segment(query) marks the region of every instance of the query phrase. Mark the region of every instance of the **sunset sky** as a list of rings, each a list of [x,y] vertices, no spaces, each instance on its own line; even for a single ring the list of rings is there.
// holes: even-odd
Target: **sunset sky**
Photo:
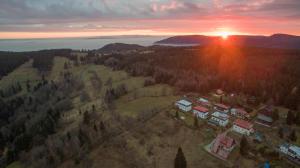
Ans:
[[[255,34],[268,35],[276,33],[285,33],[289,34],[300,35],[300,0],[0,0],[0,38],[36,38],[59,37],[97,36],[110,35],[173,35],[192,34],[219,35],[223,32],[229,32],[229,34]]]

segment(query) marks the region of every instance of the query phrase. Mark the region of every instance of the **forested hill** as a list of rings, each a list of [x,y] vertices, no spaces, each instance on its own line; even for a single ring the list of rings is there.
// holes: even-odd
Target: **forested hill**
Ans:
[[[226,41],[227,43],[231,43],[239,46],[254,47],[274,48],[291,49],[300,49],[300,36],[296,36],[284,34],[273,34],[275,35],[267,36],[257,36],[241,35],[237,35],[229,36],[227,40]],[[190,35],[186,36],[177,36],[171,37],[157,42],[154,44],[165,44],[186,45],[190,44],[197,45],[205,45],[212,44],[218,42],[225,42],[219,37],[206,36],[198,35]]]
[[[39,69],[48,69],[50,68],[44,65],[49,64],[49,60],[55,56],[69,56],[72,50],[68,49],[55,49],[53,50],[46,50],[27,52],[8,52],[0,51],[0,79],[4,76],[11,72],[18,67],[23,64],[31,58],[36,58],[34,59],[38,62],[35,62],[34,66]]]
[[[140,50],[146,48],[144,47],[139,45],[133,44],[116,43],[114,43],[106,45],[98,50],[98,52],[103,53],[110,53],[123,52],[136,50]]]

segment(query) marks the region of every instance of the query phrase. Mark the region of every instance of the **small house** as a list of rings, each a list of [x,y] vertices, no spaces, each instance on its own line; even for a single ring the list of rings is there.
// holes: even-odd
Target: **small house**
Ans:
[[[241,108],[233,108],[229,111],[231,111],[231,115],[235,116],[235,117],[243,119],[250,118],[250,114],[249,116],[248,112]]]
[[[176,106],[181,110],[185,112],[187,112],[192,110],[192,103],[189,101],[182,99],[178,101],[175,103],[175,107]]]
[[[226,135],[226,133],[221,133],[215,138],[211,144],[210,148],[210,152],[218,157],[222,159],[227,159],[230,153],[234,148],[236,144],[236,141],[232,138]]]
[[[230,107],[226,105],[218,103],[217,103],[215,104],[214,105],[214,109],[217,111],[219,111],[224,113],[228,113],[230,109]]]
[[[194,115],[198,117],[203,119],[207,119],[209,114],[209,110],[207,108],[200,106],[195,106],[194,108],[193,106],[193,111]]]
[[[209,108],[207,107],[211,107],[211,104],[209,100],[205,98],[199,98],[197,102],[202,106]]]
[[[273,111],[273,109],[271,107],[267,106],[259,110],[257,117],[256,123],[266,126],[270,127],[272,125],[273,121],[272,115]]]
[[[254,132],[253,125],[253,124],[247,121],[240,119],[236,119],[233,124],[232,130],[239,133],[244,135],[248,135],[248,136],[252,133]]]
[[[285,144],[280,145],[279,148],[280,152],[281,152],[292,158],[299,160],[300,160],[300,147],[293,145],[285,143]]]
[[[209,119],[208,123],[211,124],[219,126],[226,127],[229,122],[229,115],[228,115],[224,113],[218,112],[214,112],[211,116],[210,121]]]

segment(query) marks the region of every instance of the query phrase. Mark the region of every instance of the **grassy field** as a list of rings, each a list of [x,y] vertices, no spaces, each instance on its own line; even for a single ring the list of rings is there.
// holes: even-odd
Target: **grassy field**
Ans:
[[[55,57],[54,62],[54,66],[47,79],[56,81],[61,79],[61,73],[67,71],[71,72],[73,76],[83,82],[84,88],[76,92],[79,93],[72,98],[74,108],[64,113],[60,122],[60,126],[57,130],[57,134],[66,134],[68,131],[78,127],[82,122],[82,116],[79,111],[91,110],[93,105],[95,105],[98,113],[101,113],[102,120],[109,119],[111,111],[102,109],[103,97],[108,87],[106,84],[109,79],[113,88],[117,87],[122,84],[126,85],[128,93],[115,101],[115,111],[122,117],[130,118],[134,120],[141,114],[154,109],[158,111],[156,115],[128,131],[120,135],[113,138],[109,141],[92,149],[86,156],[89,167],[117,167],[145,167],[172,168],[178,147],[182,147],[184,153],[189,167],[233,167],[238,165],[244,168],[252,168],[258,166],[258,162],[244,157],[240,157],[238,145],[234,150],[227,161],[223,161],[214,157],[204,150],[204,146],[211,142],[221,130],[214,129],[207,125],[205,120],[199,120],[199,128],[194,128],[194,116],[190,113],[179,112],[180,119],[175,118],[176,110],[172,107],[175,100],[179,99],[172,87],[162,84],[158,84],[145,87],[143,82],[150,77],[132,77],[124,71],[114,71],[107,67],[100,65],[87,65],[73,66],[66,70],[64,68],[64,63],[69,61],[67,58]],[[42,79],[37,71],[31,66],[32,61],[29,61],[1,80],[0,87],[6,87],[10,84],[18,81],[24,83],[29,79],[33,81]],[[256,129],[264,133],[270,139],[272,144],[277,145],[284,142],[277,137],[277,129],[272,129],[256,126]],[[287,109],[279,108],[280,119],[277,123],[283,123],[287,113]],[[80,167],[73,164],[73,161],[68,160],[59,167]],[[80,94],[86,92],[90,99],[86,101],[81,101]],[[101,83],[101,87],[96,88],[93,83],[95,75]],[[20,168],[23,166],[19,162],[15,162],[7,168]],[[242,137],[239,135],[233,134],[238,139]],[[216,98],[213,100],[217,101],[220,99]],[[299,129],[296,134],[299,136]],[[261,159],[264,156],[257,156]],[[300,137],[297,143],[300,143]],[[112,123],[116,125],[120,123]]]
[[[16,161],[17,162],[14,162],[7,166],[6,168],[23,168],[22,164],[21,163]]]
[[[22,86],[25,86],[27,81],[28,80],[33,81],[33,82],[41,79],[41,77],[36,69],[32,67],[32,60],[30,60],[22,65],[12,72],[10,73],[6,76],[1,79],[0,84],[0,88],[6,88],[10,86],[11,84],[19,82]]]

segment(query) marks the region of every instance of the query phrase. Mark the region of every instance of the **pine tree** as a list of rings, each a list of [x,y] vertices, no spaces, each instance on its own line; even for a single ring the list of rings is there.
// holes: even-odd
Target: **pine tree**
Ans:
[[[284,137],[283,130],[282,128],[279,128],[278,133],[280,138],[283,138]]]
[[[245,136],[243,136],[240,143],[240,151],[241,155],[246,155],[248,150],[249,146],[248,142]]]
[[[197,128],[199,127],[198,119],[196,115],[194,117],[194,127]]]
[[[290,140],[294,142],[297,141],[297,138],[295,130],[293,130],[290,135],[289,138]]]
[[[174,163],[174,168],[186,168],[187,166],[186,160],[183,152],[180,146],[178,149],[178,150]]]
[[[274,121],[277,121],[279,118],[279,113],[278,109],[275,109],[272,113],[272,117]]]
[[[294,120],[294,116],[292,111],[290,111],[292,110],[288,111],[287,118],[286,117],[286,122],[288,125],[292,125]]]
[[[300,126],[300,111],[298,111],[295,117],[294,123],[299,126]]]
[[[90,123],[90,116],[88,111],[85,111],[83,118],[83,123],[87,125]]]
[[[177,109],[176,112],[175,116],[178,120],[179,118],[179,114]]]

